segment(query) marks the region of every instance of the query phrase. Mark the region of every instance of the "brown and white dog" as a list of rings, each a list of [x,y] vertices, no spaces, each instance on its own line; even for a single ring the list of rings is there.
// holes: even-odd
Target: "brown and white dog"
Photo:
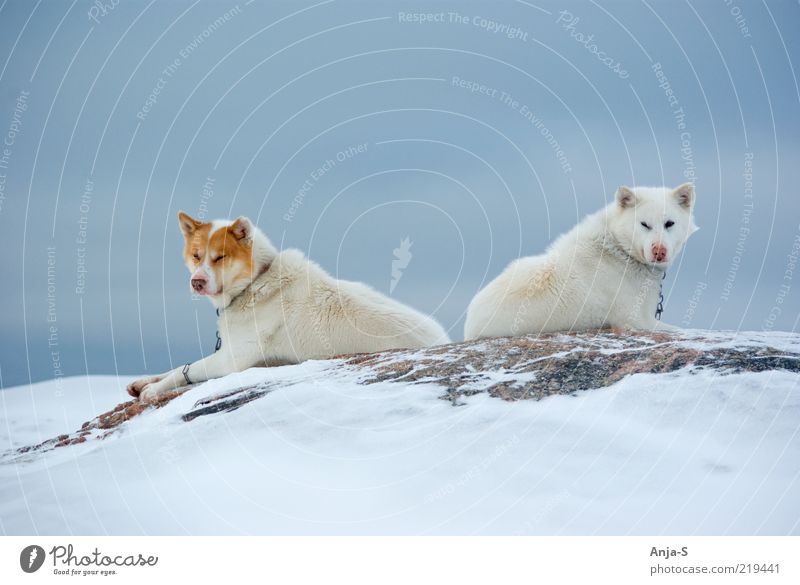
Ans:
[[[189,273],[192,292],[208,297],[219,313],[218,328],[222,342],[219,350],[203,359],[163,374],[138,380],[127,386],[128,393],[145,401],[156,401],[162,395],[192,383],[198,383],[256,366],[283,365],[347,354],[374,352],[396,348],[420,348],[449,342],[447,334],[435,320],[360,283],[335,279],[297,249],[278,251],[263,233],[246,218],[201,222],[180,211],[178,220],[185,239],[184,257]]]

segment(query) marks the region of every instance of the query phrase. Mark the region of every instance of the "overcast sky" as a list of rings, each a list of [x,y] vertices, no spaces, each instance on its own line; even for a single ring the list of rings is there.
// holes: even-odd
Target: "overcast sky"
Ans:
[[[208,301],[190,299],[176,216],[178,209],[206,218],[250,216],[279,247],[298,247],[337,277],[366,282],[389,295],[394,250],[408,237],[411,259],[390,294],[440,319],[455,340],[462,337],[465,310],[473,294],[515,257],[541,252],[550,240],[610,200],[617,185],[677,185],[691,178],[697,186],[697,232],[666,278],[666,322],[700,328],[797,330],[800,273],[794,266],[800,242],[800,95],[793,63],[800,63],[798,2],[487,2],[147,2],[121,0],[117,3],[5,0],[0,7],[0,205],[0,244],[4,252],[0,385],[9,386],[63,375],[161,372],[213,350],[215,316]]]

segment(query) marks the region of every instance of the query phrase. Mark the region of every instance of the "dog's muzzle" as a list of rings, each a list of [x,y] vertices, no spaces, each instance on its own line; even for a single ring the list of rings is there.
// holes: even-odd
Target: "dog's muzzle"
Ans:
[[[192,289],[196,292],[200,293],[204,291],[207,284],[207,280],[198,278],[192,278],[191,283]]]

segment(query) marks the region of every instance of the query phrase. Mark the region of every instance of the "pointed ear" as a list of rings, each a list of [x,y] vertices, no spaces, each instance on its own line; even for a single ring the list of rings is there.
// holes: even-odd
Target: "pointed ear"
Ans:
[[[236,239],[242,241],[248,241],[252,239],[253,225],[247,217],[241,216],[235,220],[229,229]]]
[[[186,238],[192,235],[198,227],[202,225],[202,222],[196,220],[184,212],[183,211],[179,211],[178,217],[181,230]]]
[[[693,207],[695,199],[695,194],[694,183],[688,182],[677,187],[673,192],[673,194],[676,198],[680,206],[690,210]]]
[[[633,190],[626,186],[620,186],[617,190],[615,196],[617,202],[620,208],[624,208],[623,209],[635,206],[637,198]]]

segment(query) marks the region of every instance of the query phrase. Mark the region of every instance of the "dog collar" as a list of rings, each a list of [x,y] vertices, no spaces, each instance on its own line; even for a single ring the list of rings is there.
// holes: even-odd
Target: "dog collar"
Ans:
[[[271,268],[272,261],[264,266],[257,276],[241,291],[235,295],[225,307],[216,309],[216,313],[217,317],[229,307],[238,299],[244,295],[253,285],[253,284]],[[216,335],[215,352],[219,351],[222,345],[222,339],[219,333],[219,329],[217,329],[215,335]],[[187,364],[184,368],[183,374],[188,384],[189,380],[187,373],[189,364]]]
[[[243,296],[254,284],[261,277],[270,269],[272,262],[270,262],[263,267],[256,276],[252,279],[250,283],[238,293],[228,302],[226,306],[221,308],[217,308],[216,311],[218,316],[233,304],[237,300]]]
[[[660,270],[659,268],[655,268],[641,262],[631,255],[611,236],[610,238],[605,238],[603,244],[604,249],[608,251],[613,256],[627,265],[634,264],[653,270]],[[666,270],[663,270],[659,290],[659,297],[655,312],[655,319],[660,321],[664,310],[664,306],[663,283],[666,277]]]
[[[663,287],[663,283],[666,277],[666,269],[662,275],[659,292],[659,298],[656,309],[655,314],[655,318],[660,321],[664,309],[663,302],[664,304]]]

